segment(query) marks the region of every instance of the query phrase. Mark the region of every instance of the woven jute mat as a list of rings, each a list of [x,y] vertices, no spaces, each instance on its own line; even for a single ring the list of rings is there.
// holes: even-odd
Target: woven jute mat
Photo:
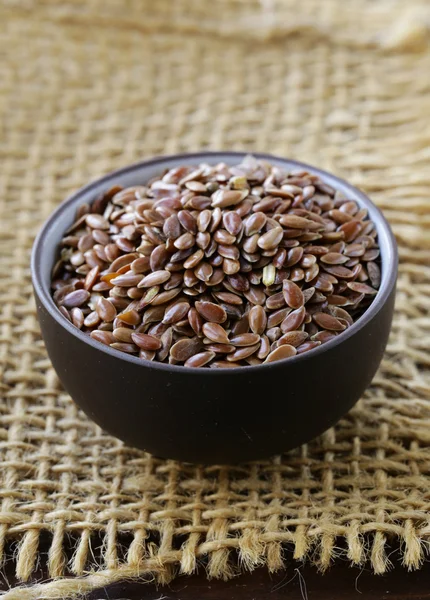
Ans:
[[[47,560],[52,581],[6,592],[7,599],[65,598],[123,578],[143,576],[164,580],[205,567],[209,576],[225,578],[265,563],[271,571],[282,567],[284,556],[306,559],[325,569],[339,556],[355,564],[369,563],[377,574],[390,567],[389,548],[397,547],[406,568],[420,567],[430,538],[430,397],[429,393],[430,265],[429,213],[430,161],[430,9],[427,1],[365,0],[113,0],[1,0],[0,5],[0,108],[2,119],[0,142],[0,353],[2,401],[0,407],[0,555],[3,561],[15,561],[17,578],[28,582],[38,562]],[[346,178],[364,189],[384,211],[399,242],[400,268],[395,318],[387,352],[370,389],[356,407],[320,439],[286,455],[234,468],[193,466],[160,460],[125,446],[107,435],[82,414],[59,385],[41,341],[31,293],[29,255],[34,236],[46,216],[69,192],[107,171],[153,155],[210,148],[265,151],[313,163]],[[49,542],[49,555],[41,554],[42,539]]]

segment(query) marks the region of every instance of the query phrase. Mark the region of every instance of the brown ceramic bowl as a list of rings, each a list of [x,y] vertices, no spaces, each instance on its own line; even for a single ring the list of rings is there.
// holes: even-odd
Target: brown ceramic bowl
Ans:
[[[90,202],[101,192],[116,184],[127,186],[142,184],[165,169],[181,164],[215,163],[222,161],[232,164],[239,163],[245,154],[230,152],[201,153],[156,158],[118,170],[80,189],[59,206],[46,222],[34,244],[31,267],[40,325],[50,358],[64,387],[85,413],[103,428],[129,445],[144,449],[158,456],[203,463],[229,463],[265,457],[288,450],[310,440],[337,422],[356,402],[370,383],[380,363],[387,341],[392,320],[397,270],[396,244],[387,221],[366,195],[344,181],[311,166],[281,158],[256,153],[255,156],[269,160],[284,167],[303,168],[322,176],[324,180],[367,209],[378,230],[382,267],[382,283],[374,301],[362,317],[338,337],[307,353],[270,364],[229,369],[198,369],[144,361],[102,345],[84,334],[63,317],[54,304],[50,291],[50,276],[63,233],[73,221],[78,205]]]

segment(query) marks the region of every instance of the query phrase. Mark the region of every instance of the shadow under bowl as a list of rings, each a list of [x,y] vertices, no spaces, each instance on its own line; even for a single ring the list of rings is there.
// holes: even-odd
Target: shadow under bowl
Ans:
[[[132,446],[146,450],[158,456],[199,463],[232,463],[262,458],[291,449],[312,439],[336,423],[356,402],[370,383],[380,363],[386,346],[392,320],[397,270],[397,253],[395,241],[387,221],[365,194],[337,177],[305,164],[260,153],[253,154],[285,168],[302,168],[319,175],[328,183],[365,208],[376,225],[381,252],[382,282],[374,301],[360,319],[338,337],[309,352],[270,364],[229,369],[198,369],[144,361],[98,343],[72,325],[57,309],[50,294],[51,271],[58,254],[58,247],[64,232],[74,220],[77,208],[84,203],[90,203],[102,192],[114,185],[129,186],[143,183],[166,169],[182,164],[217,163],[237,164],[246,154],[238,152],[203,152],[157,158],[132,165],[109,174],[79,190],[61,204],[45,223],[34,244],[31,267],[39,321],[50,359],[64,387],[85,413],[105,430]]]

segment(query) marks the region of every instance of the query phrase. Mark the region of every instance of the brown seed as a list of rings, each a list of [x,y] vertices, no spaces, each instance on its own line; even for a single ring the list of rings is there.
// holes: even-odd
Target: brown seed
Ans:
[[[231,336],[235,336],[250,332],[249,331],[249,319],[247,314],[242,315],[238,315],[236,316],[236,320],[233,325],[231,329]]]
[[[189,288],[191,288],[199,282],[199,280],[196,276],[193,271],[189,270],[186,270],[183,275],[184,285]]]
[[[142,324],[146,325],[150,323],[159,322],[163,320],[165,312],[165,307],[161,306],[151,306],[146,309],[143,315]]]
[[[283,294],[285,301],[287,305],[294,309],[300,308],[304,303],[304,297],[301,289],[293,282],[287,279],[283,280]]]
[[[326,313],[319,312],[313,315],[313,319],[317,325],[324,329],[332,331],[344,331],[345,327],[338,319]]]
[[[236,205],[240,203],[248,193],[247,189],[245,196],[243,190],[239,191],[231,190],[219,190],[212,194],[212,199],[211,204],[213,208],[218,207],[223,208]]]
[[[134,287],[138,285],[142,280],[142,274],[135,274],[132,272],[128,272],[118,276],[114,278],[109,281],[112,285],[123,287]]]
[[[324,273],[321,273],[318,277],[314,284],[314,287],[322,292],[330,294],[333,292],[333,284],[328,277],[328,274]]]
[[[148,289],[148,290],[142,298],[139,303],[138,310],[142,310],[147,306],[152,303],[153,303],[158,294],[160,289],[158,285],[153,287]]]
[[[287,315],[291,313],[292,309],[288,307],[276,311],[272,313],[268,316],[267,326],[269,329],[277,326],[285,319]]]
[[[313,349],[321,345],[321,341],[306,341],[297,348],[297,354],[301,354],[308,351]]]
[[[350,215],[354,216],[358,211],[359,210],[357,204],[353,201],[349,201],[341,204],[340,209],[340,211],[347,213]]]
[[[316,230],[321,228],[321,224],[315,222],[309,219],[294,215],[282,215],[279,220],[280,224],[288,228],[301,230],[304,229]]]
[[[337,333],[330,331],[324,330],[326,331],[320,331],[314,335],[312,337],[312,341],[317,341],[321,343],[324,343],[330,340],[335,338],[337,335]]]
[[[157,293],[151,302],[153,306],[157,306],[168,302],[173,299],[181,292],[181,288],[176,288],[171,290],[159,293],[157,291]],[[158,289],[158,286],[154,287],[156,288],[151,288],[151,290]]]
[[[288,315],[282,322],[280,327],[283,333],[288,333],[286,332],[297,330],[302,324],[305,318],[306,312],[304,305],[298,309],[291,312]]]
[[[186,210],[180,210],[177,215],[180,223],[185,230],[193,234],[197,234],[197,223],[195,218],[190,211]]]
[[[380,252],[378,248],[372,248],[367,250],[366,250],[362,257],[363,262],[364,261],[372,261],[376,260],[379,256]]]
[[[284,248],[280,250],[278,250],[273,259],[272,264],[276,267],[274,268],[280,269],[282,268],[286,260],[287,254],[287,250]]]
[[[327,301],[329,305],[335,305],[340,306],[344,305],[348,303],[348,299],[345,296],[337,295],[326,296]]]
[[[114,341],[122,342],[127,343],[132,343],[132,336],[133,330],[129,328],[123,327],[118,327],[114,329],[112,333],[113,333]]]
[[[160,270],[151,273],[145,276],[140,282],[137,287],[142,288],[146,288],[154,286],[158,286],[164,283],[170,279],[171,275],[170,271],[164,270]]]
[[[209,231],[212,233],[216,230],[220,223],[222,218],[222,213],[221,208],[217,207],[212,211],[212,213],[211,222],[209,227]]]
[[[90,213],[85,218],[86,224],[93,229],[109,229],[109,223],[102,215],[98,214]]]
[[[189,358],[184,364],[184,366],[189,367],[193,367],[198,368],[207,365],[216,356],[215,352],[209,351],[205,351],[207,352],[202,352],[195,355]]]
[[[308,337],[308,333],[304,331],[290,331],[281,336],[277,341],[278,345],[279,346],[284,344],[288,344],[297,347],[301,345]]]
[[[144,350],[155,351],[160,349],[162,345],[161,341],[157,338],[155,336],[142,333],[133,332],[131,335],[132,340],[136,346]]]
[[[205,262],[200,262],[196,268],[194,270],[194,274],[197,278],[197,279],[201,281],[206,282],[209,280],[213,273],[213,268],[209,263]]]
[[[266,308],[269,310],[275,310],[284,307],[286,303],[284,296],[282,292],[277,292],[279,293],[273,294],[274,295],[268,297],[266,301]]]
[[[295,267],[291,270],[290,275],[290,279],[292,282],[304,280],[305,273],[304,270],[300,268]]]
[[[63,299],[62,304],[65,308],[69,308],[78,307],[86,303],[90,296],[90,294],[87,290],[83,289],[79,289],[71,292],[66,295]]]
[[[245,239],[243,243],[243,249],[246,253],[251,254],[255,253],[258,247],[258,241],[260,237],[258,233],[256,233],[251,236]]]
[[[245,233],[248,238],[258,233],[262,230],[265,225],[267,220],[267,216],[262,212],[255,212],[246,220],[245,225]]]
[[[197,210],[201,210],[206,209],[211,206],[211,200],[212,199],[207,196],[193,196],[186,204],[187,208],[192,208]]]
[[[338,306],[328,306],[327,311],[333,316],[337,318],[342,322],[346,322],[347,325],[350,326],[353,324],[353,319],[349,313],[345,310]]]
[[[140,321],[141,319],[138,312],[135,310],[128,310],[120,314],[116,317],[125,323],[132,325],[137,325]]]
[[[115,339],[112,333],[108,331],[105,331],[95,330],[90,333],[90,337],[101,343],[110,346],[113,342],[114,344]]]
[[[267,357],[264,362],[267,363],[273,362],[287,358],[288,358],[297,354],[297,351],[295,347],[288,344],[285,344],[278,347],[270,353]]]
[[[224,328],[219,324],[210,322],[203,323],[202,329],[205,336],[212,341],[218,343],[222,343],[229,344],[230,342],[227,334]]]
[[[281,227],[276,227],[259,237],[258,242],[258,246],[264,250],[272,249],[277,247],[281,241],[283,236],[283,231]]]
[[[96,311],[92,311],[85,317],[84,321],[84,325],[89,328],[97,326],[100,322],[100,318],[97,312]]]
[[[336,223],[341,224],[345,223],[352,220],[353,217],[349,214],[347,212],[336,209],[333,209],[328,212],[328,214]]]
[[[214,234],[213,238],[217,243],[222,244],[229,245],[233,244],[236,240],[236,237],[230,234],[227,230],[223,229],[217,229]]]
[[[207,232],[199,232],[196,237],[196,245],[203,250],[206,250],[209,246],[211,242],[211,237],[209,233]]]
[[[181,250],[185,250],[191,248],[194,244],[196,240],[195,236],[192,234],[188,232],[186,232],[179,237],[174,241],[174,245],[177,249]]]
[[[206,285],[209,286],[216,286],[222,282],[224,278],[224,273],[222,269],[215,268],[212,275],[208,281],[206,281]]]
[[[236,305],[241,305],[243,304],[243,300],[237,295],[231,292],[217,292],[213,294],[213,295],[222,302],[229,304]]]
[[[144,273],[150,270],[151,266],[150,265],[150,260],[148,257],[144,256],[139,258],[138,258],[133,261],[130,266],[133,273],[139,274]]]
[[[162,322],[169,325],[173,323],[176,323],[180,321],[185,318],[188,313],[190,309],[190,303],[183,301],[185,302],[179,302],[167,309],[164,315]]]
[[[223,223],[226,230],[233,236],[237,236],[241,232],[243,225],[242,219],[240,217],[236,212],[228,212],[223,214]]]
[[[233,346],[240,347],[251,346],[259,343],[260,339],[260,335],[253,333],[243,333],[232,337],[230,341]]]
[[[330,252],[320,257],[322,262],[329,265],[340,265],[345,263],[348,262],[348,257],[336,252]]]
[[[193,306],[188,313],[188,320],[191,327],[195,333],[199,338],[202,334],[203,320],[202,318],[194,307]]]
[[[230,245],[218,244],[217,249],[218,252],[222,257],[238,261],[240,254],[239,250],[236,246]]]
[[[263,288],[258,287],[254,286],[250,286],[249,290],[243,292],[245,297],[251,304],[263,306],[266,300],[266,296],[264,293]]]
[[[106,322],[112,322],[115,318],[117,314],[116,308],[115,308],[110,301],[102,297],[101,297],[96,305],[96,311],[100,318],[102,320]]]
[[[248,290],[250,286],[249,281],[247,277],[239,273],[232,275],[227,278],[228,282],[233,289],[238,292],[244,292]]]
[[[360,257],[364,254],[366,249],[365,249],[364,245],[363,245],[359,243],[353,243],[346,246],[344,250],[344,254],[349,257]]]
[[[198,265],[200,261],[204,258],[204,252],[201,248],[188,257],[184,262],[183,265],[185,269],[192,269]]]
[[[369,286],[363,283],[355,282],[348,282],[348,288],[355,292],[357,292],[361,294],[369,295],[373,295],[377,294],[377,290],[376,290]]]
[[[249,312],[249,324],[251,331],[255,334],[262,335],[266,329],[267,323],[267,316],[265,310],[259,305],[254,305]]]
[[[304,252],[303,248],[298,246],[299,247],[296,247],[292,248],[288,251],[286,260],[284,263],[284,267],[291,267],[295,265],[301,261]]]
[[[311,288],[307,288],[304,290],[302,290],[304,303],[305,304],[313,298],[315,293],[315,288],[313,287],[309,287]]]
[[[181,225],[178,218],[177,214],[173,214],[167,218],[164,223],[163,228],[163,232],[165,236],[169,239],[176,240],[181,234]]]
[[[237,260],[230,259],[228,258],[224,258],[223,263],[223,272],[227,275],[233,275],[239,272],[241,267],[240,262]]]
[[[205,232],[207,229],[211,221],[212,215],[212,211],[206,209],[206,210],[201,211],[198,215],[197,219],[197,223],[198,231],[201,232]]]
[[[173,341],[173,330],[170,326],[160,337],[161,347],[157,354],[157,360],[163,362],[169,355],[170,351]]]
[[[161,244],[155,248],[151,253],[150,258],[150,268],[152,271],[156,271],[164,269],[165,265],[169,262],[170,256],[164,244]]]
[[[154,351],[150,351],[141,349],[139,351],[139,358],[150,361],[154,360],[156,354]]]
[[[81,309],[77,307],[75,307],[71,309],[70,314],[71,320],[74,325],[79,329],[81,329],[84,323],[84,315]]]
[[[205,251],[205,255],[208,259],[209,258],[217,251],[217,243],[212,239]]]
[[[199,301],[195,303],[195,307],[199,314],[205,319],[210,322],[221,324],[227,320],[227,315],[224,309],[220,306],[211,302],[203,301]]]
[[[379,266],[374,262],[368,262],[367,265],[367,270],[368,274],[371,284],[374,288],[379,288],[381,281],[381,272]]]
[[[233,345],[229,344],[224,344],[210,343],[205,346],[208,351],[212,351],[216,353],[227,354],[232,352],[235,351],[235,347]]]
[[[235,368],[240,366],[234,363],[230,363],[226,361],[215,361],[210,364],[210,368]]]
[[[328,273],[332,275],[337,278],[348,279],[352,278],[353,276],[353,271],[352,271],[346,267],[341,265],[336,265],[332,266],[324,265],[324,270]]]
[[[232,353],[228,354],[226,358],[228,362],[234,362],[246,359],[252,355],[260,349],[260,343],[251,346],[241,347],[239,348]]]
[[[83,254],[81,252],[77,251],[78,252],[73,253],[70,258],[70,263],[76,268],[80,266],[85,262],[85,258]],[[103,259],[104,258],[100,259],[103,260]]]
[[[270,343],[268,338],[266,335],[262,335],[261,338],[260,347],[256,355],[258,359],[262,360],[267,357],[270,351]]]
[[[352,220],[346,223],[345,223],[339,227],[339,232],[343,232],[345,241],[350,242],[354,240],[358,236],[362,230],[362,224],[358,221]]]
[[[115,342],[110,344],[110,347],[119,351],[127,353],[136,353],[137,349],[135,345],[130,343]]]
[[[175,360],[179,362],[185,362],[194,355],[198,353],[202,346],[202,343],[200,339],[196,337],[177,341],[171,348],[170,351],[170,356]]]
[[[84,289],[88,291],[91,291],[98,278],[100,272],[100,268],[97,266],[95,266],[88,272],[85,278],[84,283]]]
[[[282,333],[280,327],[273,327],[266,330],[266,334],[270,342],[272,343],[276,341],[281,337]]]

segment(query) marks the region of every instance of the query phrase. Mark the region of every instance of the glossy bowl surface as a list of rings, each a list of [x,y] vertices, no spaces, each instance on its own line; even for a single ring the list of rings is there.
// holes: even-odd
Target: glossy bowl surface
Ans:
[[[338,337],[307,353],[266,365],[233,369],[199,369],[148,362],[120,352],[98,343],[73,326],[56,308],[50,293],[50,275],[63,234],[73,221],[78,206],[92,201],[101,192],[116,184],[124,186],[142,184],[165,169],[181,164],[218,163],[238,164],[245,154],[233,152],[203,152],[199,153],[161,157],[135,164],[109,174],[79,190],[61,204],[45,223],[34,244],[31,267],[38,314],[43,337],[52,363],[63,385],[80,407],[105,430],[123,440],[129,445],[144,449],[158,456],[200,463],[229,463],[266,457],[295,447],[315,437],[337,422],[356,402],[370,383],[379,365],[386,346],[392,320],[397,270],[397,253],[395,241],[387,221],[365,194],[337,177],[305,164],[261,153],[253,155],[287,168],[304,168],[323,177],[325,181],[368,209],[370,217],[376,224],[381,252],[382,282],[374,301],[362,317]]]

